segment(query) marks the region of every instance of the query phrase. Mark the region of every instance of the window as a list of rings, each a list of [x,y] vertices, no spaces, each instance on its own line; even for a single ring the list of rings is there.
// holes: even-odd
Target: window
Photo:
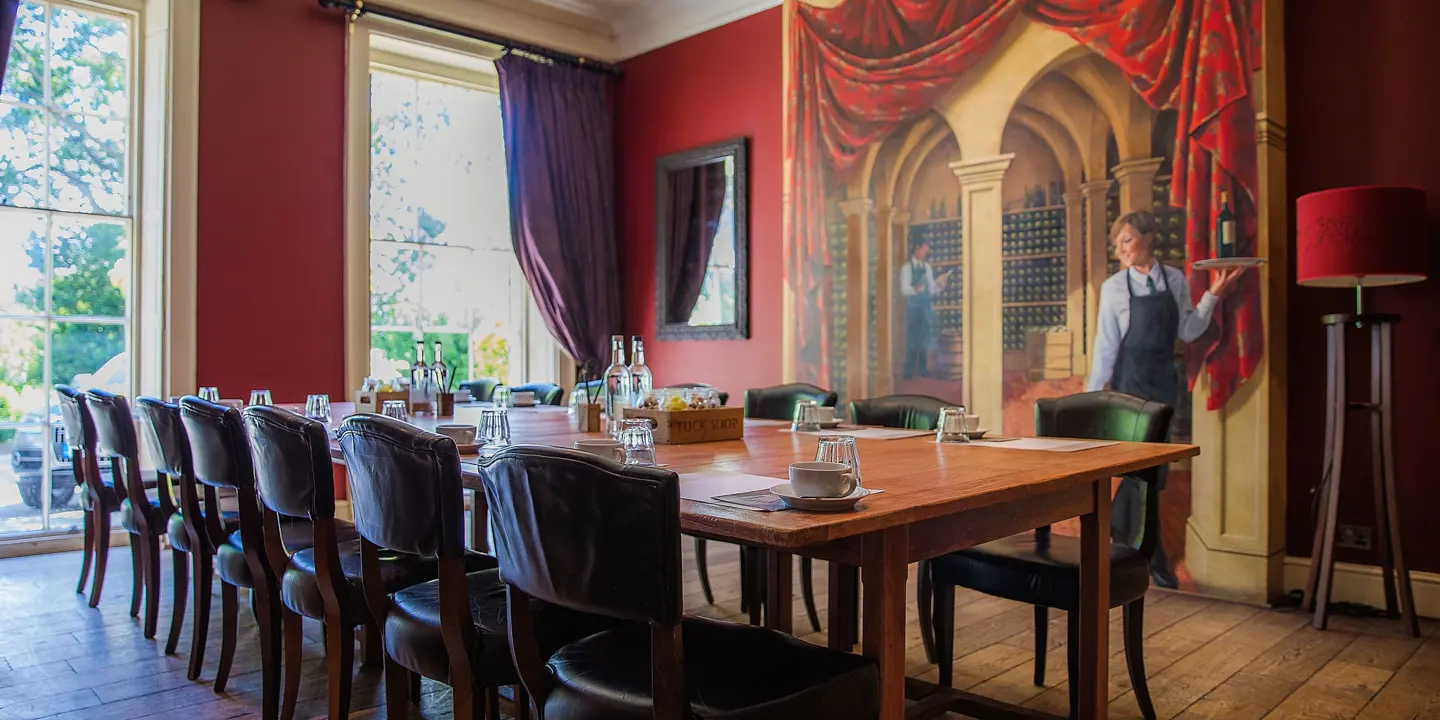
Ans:
[[[81,518],[67,451],[56,433],[60,419],[50,386],[61,383],[128,394],[132,384],[129,365],[134,201],[133,123],[135,36],[135,16],[84,5],[29,0],[21,1],[0,102],[0,456],[0,537],[21,533],[75,531]]]
[[[700,295],[688,321],[689,326],[705,326],[728,325],[735,323],[735,268],[736,262],[734,228],[734,157],[726,157],[725,170],[727,178],[726,191],[714,241]]]
[[[528,379],[527,356],[531,312],[528,289],[512,250],[502,127],[498,94],[470,69],[451,72],[436,58],[455,54],[426,48],[428,57],[422,64],[394,52],[373,52],[370,68],[370,375],[382,381],[407,375],[416,340],[425,340],[428,361],[435,341],[441,341],[456,384],[472,378],[491,377],[510,383]],[[469,63],[482,62],[493,82],[493,65],[470,57]],[[382,36],[371,36],[378,48]]]

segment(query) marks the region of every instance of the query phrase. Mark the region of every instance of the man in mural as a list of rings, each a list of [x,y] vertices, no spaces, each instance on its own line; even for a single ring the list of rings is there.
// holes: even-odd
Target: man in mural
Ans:
[[[928,356],[936,338],[934,298],[945,286],[950,276],[948,272],[937,278],[931,265],[927,260],[930,249],[929,242],[922,240],[913,246],[911,259],[900,267],[897,283],[906,301],[906,353],[903,376],[907,381],[917,374],[922,377],[929,377]]]
[[[1197,340],[1208,327],[1221,297],[1229,292],[1242,269],[1223,269],[1212,273],[1210,286],[1197,305],[1192,306],[1188,284],[1182,268],[1166,266],[1151,254],[1158,225],[1153,214],[1145,210],[1122,215],[1112,227],[1111,235],[1121,270],[1104,281],[1101,287],[1096,337],[1086,391],[1110,389],[1175,406],[1182,388],[1175,360],[1176,339],[1189,343]],[[1134,543],[1137,530],[1143,526],[1144,489],[1138,480],[1126,478],[1117,492],[1112,511],[1112,537],[1119,542]],[[1162,547],[1158,545],[1150,567],[1157,585],[1173,589],[1177,583]],[[1166,468],[1161,467],[1157,491],[1165,487]]]

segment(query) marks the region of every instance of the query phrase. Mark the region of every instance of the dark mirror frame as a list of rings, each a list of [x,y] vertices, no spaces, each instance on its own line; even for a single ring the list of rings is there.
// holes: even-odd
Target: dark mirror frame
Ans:
[[[748,180],[747,139],[743,137],[663,156],[657,160],[656,179],[656,220],[655,233],[656,255],[656,335],[659,340],[711,340],[748,339]],[[730,325],[692,326],[682,323],[667,323],[666,270],[669,266],[667,253],[671,203],[668,174],[672,171],[706,164],[733,156],[734,168],[733,208],[735,251],[735,323]]]

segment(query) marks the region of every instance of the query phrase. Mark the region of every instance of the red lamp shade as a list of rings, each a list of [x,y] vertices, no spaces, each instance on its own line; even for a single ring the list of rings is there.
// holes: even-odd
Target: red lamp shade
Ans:
[[[1423,281],[1427,278],[1428,261],[1424,191],[1416,187],[1367,186],[1335,189],[1307,194],[1297,199],[1297,282],[1302,285],[1324,287],[1386,286]]]

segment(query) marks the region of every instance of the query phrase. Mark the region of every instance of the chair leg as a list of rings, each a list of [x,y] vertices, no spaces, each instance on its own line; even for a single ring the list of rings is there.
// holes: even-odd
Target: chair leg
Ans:
[[[82,567],[76,591],[77,594],[83,594],[93,560],[95,540],[94,531],[93,510],[87,510],[82,513],[83,519],[82,531],[83,535],[83,544]]]
[[[269,596],[260,590],[252,588],[251,593],[252,609],[255,614],[259,631],[261,659],[262,697],[261,717],[265,720],[275,720],[279,717],[283,640],[283,627],[278,596]]]
[[[154,639],[158,629],[159,602],[160,588],[160,553],[158,536],[147,532],[143,537],[144,553],[142,557],[145,573],[145,583],[146,602],[144,628],[144,638],[149,639]]]
[[[410,683],[408,670],[401,666],[386,654],[384,673],[386,700],[386,717],[390,720],[402,720],[408,717],[409,709],[409,702],[408,698]]]
[[[916,605],[922,644],[927,662],[937,663],[935,628],[933,612],[934,588],[930,560],[921,560],[918,565],[918,571],[916,591]]]
[[[1145,720],[1153,720],[1157,717],[1150,694],[1144,665],[1143,650],[1143,638],[1144,597],[1123,606],[1123,639],[1128,671],[1137,703]]]
[[[207,551],[192,553],[195,567],[192,580],[194,588],[194,613],[192,635],[192,645],[187,676],[190,681],[198,680],[202,670],[207,641],[210,617],[213,577],[212,559]]]
[[[953,671],[955,620],[954,602],[955,594],[955,586],[939,583],[934,588],[934,606],[935,620],[934,624],[935,644],[935,653],[937,657],[939,684],[947,688],[953,686]]]
[[[96,551],[95,560],[94,575],[89,604],[92,609],[98,606],[102,593],[110,548],[111,533],[110,516],[108,511],[96,509],[94,538]]]
[[[1035,636],[1034,669],[1033,682],[1036,687],[1043,687],[1045,683],[1048,643],[1048,609],[1037,604],[1034,608]]]
[[[813,581],[813,558],[801,556],[800,560],[801,586],[803,603],[813,632],[820,632],[821,628],[815,601]]]
[[[708,574],[707,540],[696,536],[693,540],[693,545],[697,571],[701,585],[702,593],[707,604],[714,604],[714,598]]]
[[[763,579],[763,575],[765,564],[758,548],[747,547],[743,550],[748,556],[746,564],[746,574],[749,580],[750,588],[750,597],[748,603],[748,612],[750,625],[759,626],[763,624],[763,614],[764,606],[762,600],[764,596],[766,586]]]
[[[748,552],[743,546],[739,550],[739,570],[741,590],[740,599],[740,613],[747,613],[753,592],[748,571]]]
[[[360,644],[362,658],[361,663],[363,667],[383,666],[383,637],[379,625],[372,622],[363,625]]]
[[[417,672],[412,671],[409,678],[410,686],[410,694],[409,698],[411,703],[417,707],[421,704],[422,684],[422,676]]]
[[[331,634],[327,641],[327,669],[330,679],[330,719],[340,719],[349,717],[350,706],[353,686],[354,642],[354,631],[348,620],[341,620],[336,632]],[[377,650],[384,651],[379,647],[378,638],[372,644]]]
[[[515,716],[516,720],[529,720],[531,701],[527,691],[521,683],[514,686],[514,694]]]
[[[284,607],[282,612],[283,638],[282,636],[284,682],[279,711],[281,720],[290,720],[294,717],[302,673],[303,629],[303,620],[299,614]],[[335,712],[337,693],[337,677],[335,666],[338,655],[327,643],[326,654],[327,675],[329,686],[330,718],[345,717],[343,713],[338,716]],[[326,628],[331,627],[327,621]],[[330,637],[334,637],[336,633],[332,633]]]
[[[1079,632],[1080,620],[1076,611],[1069,611],[1067,615],[1067,677],[1069,692],[1069,715],[1073,718],[1079,704],[1078,693],[1077,675],[1079,662],[1079,647],[1080,641]]]
[[[182,628],[184,623],[189,581],[189,554],[181,551],[172,549],[172,618],[165,651],[167,655],[175,653],[179,641]]]
[[[500,701],[498,687],[491,686],[484,689],[485,715],[485,720],[501,720]]]
[[[129,615],[133,618],[139,618],[143,599],[144,580],[145,576],[143,560],[143,544],[139,535],[132,533],[128,537],[130,547],[132,563],[132,601]]]
[[[225,689],[234,657],[239,613],[237,586],[222,582],[221,586],[222,604],[222,636],[221,653],[214,688],[216,693],[223,693]]]

